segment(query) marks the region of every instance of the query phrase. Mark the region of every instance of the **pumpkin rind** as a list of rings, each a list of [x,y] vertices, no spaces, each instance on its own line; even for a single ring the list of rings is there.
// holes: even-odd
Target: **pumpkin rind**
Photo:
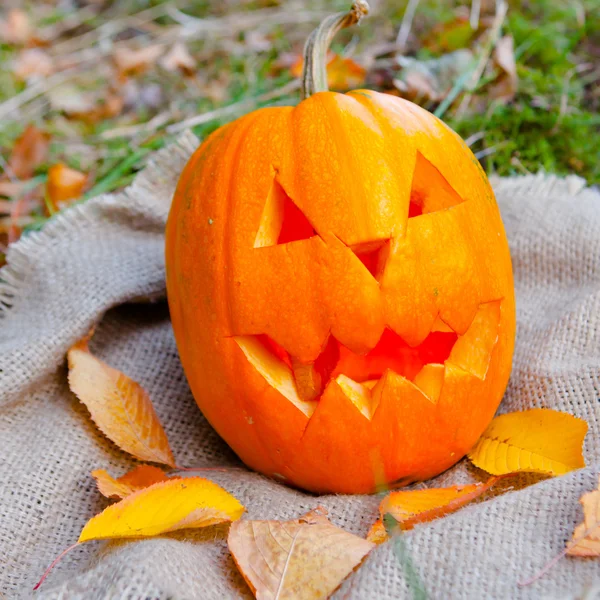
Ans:
[[[461,139],[433,115],[403,99],[360,89],[348,94],[316,93],[296,106],[258,110],[216,131],[200,147],[186,166],[177,187],[167,226],[166,254],[168,295],[173,326],[182,363],[196,401],[212,425],[250,467],[299,487],[319,492],[369,493],[382,484],[428,478],[451,466],[468,452],[489,423],[502,397],[510,373],[515,331],[515,312],[512,273],[507,242],[493,193],[480,165]],[[391,329],[410,345],[418,347],[434,329],[452,331],[460,336],[442,366],[429,364],[412,382],[388,369],[377,381],[350,383],[336,376],[320,384],[309,368],[331,340],[359,356],[375,347],[386,329]],[[264,335],[293,360],[289,367],[282,363],[280,373],[302,373],[305,398],[293,402],[265,377],[239,340],[257,340]],[[288,197],[314,230],[299,227],[295,241],[277,243],[282,194]],[[382,250],[379,273],[369,269],[360,252]],[[409,218],[410,197],[423,213]],[[310,400],[319,384],[320,395]]]

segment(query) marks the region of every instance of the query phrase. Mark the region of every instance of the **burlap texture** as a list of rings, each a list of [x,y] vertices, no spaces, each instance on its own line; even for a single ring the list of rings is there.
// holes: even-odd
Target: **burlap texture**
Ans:
[[[292,490],[248,471],[205,421],[192,398],[181,369],[164,300],[163,228],[178,175],[198,141],[189,133],[172,146],[158,153],[152,164],[125,193],[101,196],[65,212],[39,233],[28,236],[12,247],[0,279],[0,303],[5,309],[0,324],[0,589],[6,597],[33,597],[31,588],[51,560],[75,540],[87,519],[107,506],[88,473],[95,468],[105,468],[118,476],[136,463],[101,435],[66,384],[65,355],[67,349],[101,319],[91,350],[142,384],[148,390],[168,434],[179,465],[225,467],[223,471],[205,472],[246,504],[248,518],[290,519],[320,504],[328,508],[333,522],[356,534],[364,536],[377,515],[378,496],[315,496]],[[500,495],[403,535],[401,548],[389,543],[377,548],[337,592],[338,598],[412,598],[416,576],[431,598],[535,598],[596,597],[599,563],[593,560],[566,558],[534,585],[522,588],[516,582],[535,573],[562,548],[582,514],[578,497],[596,486],[600,460],[600,193],[586,188],[581,180],[540,175],[493,181],[512,249],[518,305],[518,334],[513,374],[501,411],[512,411],[530,407],[550,407],[584,417],[591,427],[584,447],[588,468]],[[38,596],[44,598],[194,598],[218,600],[251,596],[227,551],[225,526],[141,541],[88,543],[67,556],[48,579]],[[463,462],[427,486],[479,480],[484,476]]]

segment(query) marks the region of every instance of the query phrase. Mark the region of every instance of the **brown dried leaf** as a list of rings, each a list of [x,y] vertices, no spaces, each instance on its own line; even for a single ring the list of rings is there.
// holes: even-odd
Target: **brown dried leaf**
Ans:
[[[163,52],[163,45],[151,45],[138,49],[132,49],[124,47],[117,48],[113,55],[113,60],[120,75],[124,76],[142,73],[155,64]]]
[[[156,483],[166,481],[169,479],[165,473],[157,467],[148,465],[140,465],[120,477],[115,479],[105,469],[97,469],[91,473],[101,494],[108,498],[115,498],[122,499],[137,491],[144,489]]]
[[[110,91],[92,92],[86,92],[72,84],[65,84],[51,89],[47,94],[51,107],[55,110],[62,112],[71,118],[93,123],[116,116],[123,110],[124,101],[120,96]]]
[[[54,70],[54,66],[52,58],[44,51],[38,48],[32,48],[21,51],[14,62],[12,69],[15,76],[23,81],[35,77],[45,77],[50,75]]]
[[[182,42],[176,42],[165,56],[161,59],[160,63],[163,68],[169,71],[174,72],[180,71],[184,74],[189,76],[193,74],[197,68],[197,64],[194,58],[192,57],[187,48]]]
[[[501,38],[496,45],[493,54],[494,64],[502,71],[496,83],[491,88],[490,93],[491,97],[505,101],[509,101],[513,99],[517,91],[518,85],[518,80],[516,64],[514,53],[514,41],[512,36],[508,35]]]
[[[76,170],[72,169],[61,163],[58,163],[49,168],[46,188],[47,198],[55,213],[59,211],[71,201],[80,197],[87,182],[87,175]]]
[[[326,517],[314,511],[297,520],[285,521],[237,521],[231,527],[228,538],[228,545],[237,566],[257,599],[315,599],[327,598],[355,568],[359,566],[365,557],[374,547],[373,543],[346,532],[330,523]]]
[[[90,411],[93,420],[103,433],[123,450],[140,459],[174,466],[174,459],[165,433],[159,421],[148,395],[141,386],[119,371],[111,367],[91,354],[85,338],[68,351],[69,383],[71,389]]]
[[[573,533],[572,540],[569,542],[566,554],[573,556],[596,557],[600,556],[600,477],[599,480],[598,489],[583,495],[580,499],[584,513],[584,521],[577,526]]]
[[[10,170],[18,179],[27,179],[31,177],[37,168],[47,160],[49,151],[50,136],[33,125],[28,125],[24,132],[16,141],[9,159],[8,164]]]
[[[24,45],[31,41],[34,35],[34,30],[28,15],[23,10],[15,8],[9,11],[5,18],[0,21],[0,40],[7,44],[18,45]]]
[[[420,60],[412,57],[402,56],[397,57],[397,61],[402,68],[399,77],[394,80],[394,84],[404,97],[413,100],[418,98],[427,101],[439,102],[445,98],[452,89],[457,79],[472,67],[473,59],[473,53],[466,49],[461,49],[434,59]]]

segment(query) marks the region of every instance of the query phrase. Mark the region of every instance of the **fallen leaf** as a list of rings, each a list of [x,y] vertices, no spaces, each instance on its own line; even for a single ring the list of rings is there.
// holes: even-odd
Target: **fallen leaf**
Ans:
[[[52,58],[44,51],[38,48],[32,48],[21,51],[13,63],[12,69],[15,76],[24,81],[34,77],[48,77],[54,70],[54,66]]]
[[[418,98],[426,101],[439,102],[445,98],[452,89],[457,79],[471,68],[473,61],[473,53],[466,49],[460,49],[435,59],[421,60],[406,56],[397,56],[397,62],[403,68],[399,76],[394,80],[394,84],[404,97],[412,100]]]
[[[491,87],[490,92],[490,97],[505,101],[509,101],[513,99],[517,91],[518,83],[517,68],[514,53],[514,41],[512,36],[508,35],[501,38],[496,45],[493,54],[493,59],[494,63],[501,71],[499,78]]]
[[[575,528],[572,539],[567,546],[566,554],[574,556],[596,557],[600,556],[600,477],[599,479],[598,489],[583,495],[580,499],[584,513],[584,521]]]
[[[283,521],[259,521],[245,520],[236,522],[231,526],[228,538],[228,545],[236,564],[257,599],[326,599],[363,560],[373,547],[373,543],[346,532],[330,523],[326,517],[314,511],[297,520]]]
[[[11,172],[19,179],[28,179],[34,174],[35,170],[47,160],[49,152],[50,136],[46,133],[35,126],[30,124],[16,141],[8,161],[8,166]]]
[[[63,113],[71,118],[93,123],[118,115],[123,110],[124,102],[120,96],[110,91],[101,90],[94,92],[87,92],[72,84],[63,84],[48,91],[47,96],[52,109]]]
[[[116,49],[113,55],[113,60],[120,75],[124,76],[142,73],[154,65],[163,52],[163,45],[151,45],[138,49],[132,49],[125,47],[120,47]]]
[[[55,565],[71,550],[80,544],[91,540],[151,537],[183,529],[200,528],[239,519],[245,510],[242,504],[234,497],[218,485],[209,480],[198,477],[176,478],[154,484],[144,489],[133,493],[89,520],[82,530],[77,543],[68,548],[52,562],[34,588],[38,589]]]
[[[46,94],[52,109],[63,112],[69,116],[90,112],[96,107],[96,101],[93,94],[84,91],[76,85],[69,83],[65,83],[49,90]]]
[[[7,44],[20,45],[24,45],[31,41],[34,35],[33,27],[27,14],[22,10],[14,8],[10,10],[4,19],[0,20],[0,40]]]
[[[142,490],[135,492],[119,502],[110,506],[87,522],[80,535],[78,543],[96,539],[143,537],[150,537],[182,529],[198,528],[239,519],[245,509],[238,500],[212,481],[197,477],[171,479],[154,484]]]
[[[161,66],[168,71],[175,72],[179,71],[189,76],[193,74],[197,66],[196,60],[192,57],[187,48],[182,42],[176,42],[165,56],[160,61]]]
[[[551,475],[560,475],[585,466],[582,450],[583,442],[588,429],[588,423],[569,414],[548,409],[537,409],[505,414],[495,418],[468,455],[471,461],[478,467],[492,474],[499,475],[514,472],[533,472]]]
[[[327,66],[328,88],[335,90],[347,90],[359,87],[364,83],[366,75],[366,69],[351,59],[334,53],[329,53]],[[297,77],[301,77],[304,61],[300,55],[290,69],[293,76]]]
[[[87,182],[87,176],[79,171],[72,169],[61,163],[49,167],[46,188],[47,198],[54,212],[59,211],[71,201],[80,197]]]
[[[431,521],[456,511],[484,493],[498,481],[499,477],[492,477],[487,482],[464,485],[457,485],[445,488],[432,488],[421,490],[399,491],[391,493],[383,499],[380,505],[380,518],[371,529],[366,539],[379,543],[387,540],[387,536],[383,522],[383,517],[388,514],[392,516],[402,530],[412,529],[416,524]]]
[[[378,519],[373,525],[369,531],[366,539],[371,542],[375,544],[379,544],[383,543],[389,539],[384,525],[382,519]]]
[[[539,571],[534,575],[524,580],[518,582],[518,586],[527,586],[537,581],[547,573],[566,555],[582,557],[600,557],[600,479],[599,477],[598,489],[583,495],[580,499],[584,513],[584,521],[577,526],[574,531],[571,539],[563,550],[555,556]]]
[[[159,421],[148,395],[140,385],[91,354],[85,338],[73,346],[68,352],[69,384],[71,389],[90,412],[92,418],[100,430],[123,450],[140,459],[174,466],[174,459],[165,433]]]
[[[422,39],[422,45],[433,52],[438,53],[443,53],[452,52],[458,49],[467,47],[477,31],[472,29],[468,16],[459,16],[449,21],[437,25]]]
[[[146,465],[139,465],[121,477],[114,479],[105,469],[99,469],[92,471],[92,475],[101,494],[108,498],[124,498],[139,490],[144,489],[156,483],[170,480],[162,470],[157,467]]]

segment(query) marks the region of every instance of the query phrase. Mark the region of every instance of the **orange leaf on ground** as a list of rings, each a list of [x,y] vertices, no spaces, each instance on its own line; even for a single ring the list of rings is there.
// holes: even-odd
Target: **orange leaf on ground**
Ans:
[[[160,468],[148,465],[140,465],[118,478],[113,478],[105,469],[99,469],[92,471],[92,475],[101,494],[108,498],[117,498],[122,499],[130,495],[135,492],[148,487],[153,484],[169,480],[166,474]]]
[[[382,519],[380,517],[373,525],[369,531],[367,535],[367,540],[375,544],[381,544],[389,539]]]
[[[119,371],[111,367],[91,354],[85,338],[68,351],[69,383],[71,389],[90,411],[93,420],[103,433],[123,450],[140,459],[174,466],[174,458],[165,434],[148,395],[140,385]]]
[[[495,417],[467,456],[477,467],[495,475],[517,472],[533,472],[557,476],[585,466],[582,449],[588,426],[586,422],[567,413],[546,409],[539,408],[518,412],[508,413]]]
[[[34,126],[30,124],[16,141],[7,164],[11,172],[19,179],[27,179],[31,177],[37,168],[47,160],[49,152],[49,144],[50,136],[46,133]]]
[[[334,53],[329,53],[327,66],[328,86],[334,90],[347,90],[357,88],[364,84],[366,73],[366,69],[351,59]],[[300,55],[291,68],[292,74],[296,77],[301,77],[304,61]]]
[[[375,545],[335,526],[322,514],[313,511],[299,519],[287,521],[259,521],[243,520],[232,524],[228,538],[228,545],[237,566],[256,597],[260,599],[285,599],[302,598],[319,599],[329,597],[341,583],[362,561]]]
[[[600,477],[599,479],[598,489],[587,493],[581,497],[580,502],[582,504],[584,513],[584,521],[575,528],[572,538],[568,545],[566,553],[573,556],[597,557],[600,556]]]
[[[446,488],[433,488],[421,490],[399,491],[393,492],[383,499],[380,505],[380,512],[381,518],[372,527],[367,538],[377,543],[388,540],[382,520],[387,513],[393,516],[402,530],[412,529],[416,524],[431,521],[451,513],[457,510],[483,494],[498,481],[499,477],[492,477],[487,482],[464,485],[457,485]]]
[[[72,169],[61,163],[58,163],[49,168],[46,189],[48,200],[55,212],[59,210],[69,203],[69,201],[79,198],[82,194],[87,181],[87,176],[79,171]]]

